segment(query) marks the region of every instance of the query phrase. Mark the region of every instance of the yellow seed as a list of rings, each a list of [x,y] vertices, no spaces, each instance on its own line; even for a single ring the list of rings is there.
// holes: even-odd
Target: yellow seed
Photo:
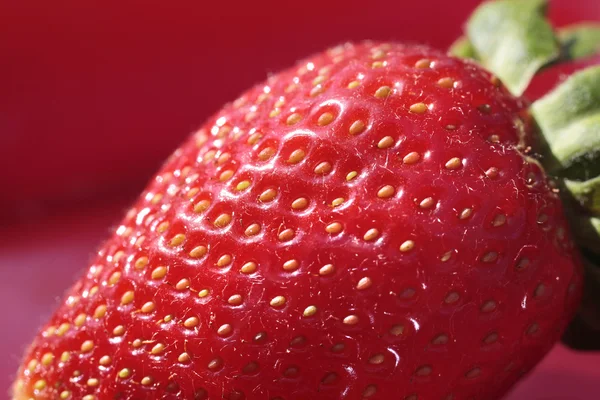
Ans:
[[[374,95],[377,98],[387,98],[391,93],[391,88],[388,86],[382,86],[377,89]]]
[[[120,250],[116,252],[113,257],[113,261],[114,263],[118,263],[120,259],[124,257],[125,255],[126,254],[122,251]],[[128,236],[131,234],[132,230],[131,228],[127,228],[123,234],[123,236]]]
[[[59,326],[56,331],[56,335],[58,336],[62,336],[67,333],[67,332],[70,328],[70,324],[65,322],[60,325]]]
[[[460,213],[459,218],[463,220],[466,219],[468,219],[472,214],[473,210],[470,208],[466,208]]]
[[[218,159],[217,162],[218,165],[222,165],[224,164],[231,159],[231,154],[227,152],[225,152],[221,154]]]
[[[152,377],[148,376],[147,376],[143,378],[142,377],[141,384],[145,386],[149,386],[153,384],[154,381]]]
[[[214,222],[214,226],[218,228],[222,228],[226,226],[231,222],[232,218],[230,214],[222,213],[224,214],[221,214],[216,218]]]
[[[249,136],[247,143],[250,145],[254,145],[262,138],[262,134],[258,132],[256,132]]]
[[[151,302],[147,302],[142,306],[141,311],[144,313],[150,313],[154,311],[155,309],[155,303]]]
[[[41,363],[46,366],[51,365],[54,360],[54,355],[51,353],[46,353],[42,356],[41,361]]]
[[[315,174],[324,175],[330,172],[332,168],[332,165],[328,162],[321,162],[315,167],[314,172]]]
[[[399,336],[403,334],[404,330],[404,326],[400,324],[395,324],[397,325],[392,326],[390,330],[389,331],[391,335],[395,336]]]
[[[490,167],[485,173],[485,174],[488,178],[493,179],[497,177],[499,173],[499,171],[497,168],[493,167]]]
[[[199,258],[204,256],[205,255],[206,255],[208,249],[204,246],[198,246],[194,248],[189,252],[190,257],[195,258]]]
[[[229,297],[228,302],[231,306],[232,305],[236,306],[242,304],[243,300],[242,296],[238,294],[236,294]]]
[[[431,64],[431,61],[428,59],[420,59],[415,63],[415,67],[418,68],[422,69],[429,68]]]
[[[341,232],[343,228],[342,224],[338,222],[334,222],[326,226],[326,227],[325,231],[331,234],[335,234]]]
[[[90,352],[93,348],[94,346],[94,342],[90,340],[87,340],[83,342],[81,346],[81,352],[84,353]]]
[[[446,77],[439,79],[437,83],[440,87],[445,88],[452,88],[454,84],[454,82],[451,78],[447,77]]]
[[[238,191],[242,191],[246,189],[250,186],[251,182],[249,180],[245,180],[240,182],[236,185],[236,190]]]
[[[355,325],[359,322],[359,318],[355,315],[349,315],[344,318],[343,323],[347,325]]]
[[[96,378],[89,378],[86,383],[88,385],[86,386],[95,387],[99,385],[99,380]]]
[[[231,170],[224,170],[219,176],[219,180],[222,182],[224,182],[228,180],[233,176],[234,172]]]
[[[358,172],[356,171],[351,171],[351,172],[347,174],[346,179],[347,181],[351,181],[352,180],[358,175]]]
[[[175,287],[178,290],[185,290],[189,288],[190,287],[190,283],[189,279],[185,278],[179,280]]]
[[[359,280],[359,281],[356,288],[359,290],[363,290],[367,289],[372,286],[372,280],[368,277],[364,277]]]
[[[286,261],[283,265],[283,269],[286,271],[294,271],[299,268],[299,263],[297,260],[293,259]]]
[[[378,49],[374,51],[371,58],[376,60],[384,58],[386,54],[383,50],[379,49]]]
[[[161,200],[163,197],[164,196],[160,193],[157,193],[152,197],[150,202],[153,204],[158,204]]]
[[[60,359],[61,362],[65,363],[69,360],[71,356],[69,352],[66,351],[62,353]]]
[[[35,368],[38,366],[38,362],[36,359],[32,359],[28,362],[27,367],[27,368],[30,372],[34,372]]]
[[[181,245],[186,239],[186,237],[185,235],[180,233],[181,234],[176,234],[171,240],[170,244],[173,248],[174,247]]]
[[[452,252],[450,251],[448,252],[447,252],[440,257],[440,261],[445,262],[446,262],[451,258]]]
[[[196,317],[188,317],[184,322],[184,326],[189,329],[196,327],[199,323],[199,319]]]
[[[169,225],[169,223],[165,221],[165,222],[160,223],[157,227],[157,232],[159,233],[163,233],[168,229]]]
[[[290,155],[287,162],[291,164],[295,164],[299,162],[304,159],[305,155],[305,152],[301,149],[295,149]]]
[[[322,267],[321,267],[319,271],[319,275],[324,276],[325,276],[329,275],[333,273],[335,269],[333,265],[331,264],[327,264]]]
[[[270,305],[273,307],[282,307],[286,302],[286,298],[282,296],[276,296],[270,301]]]
[[[491,251],[493,252],[488,252],[481,258],[482,262],[489,263],[496,261],[497,257],[498,257],[498,253]]]
[[[194,208],[194,212],[197,213],[201,213],[208,209],[210,205],[210,201],[205,199],[204,199],[195,204]]]
[[[416,103],[411,105],[409,109],[411,113],[421,114],[425,113],[427,109],[427,107],[424,103],[420,102],[422,103]]]
[[[357,120],[353,122],[349,129],[349,133],[352,135],[356,135],[360,133],[364,130],[366,126],[364,122],[361,120]]]
[[[310,317],[316,314],[318,308],[313,305],[306,307],[303,313],[303,316],[306,317]]]
[[[287,118],[286,123],[288,125],[294,125],[299,122],[302,118],[302,116],[298,113],[293,113]]]
[[[107,306],[105,305],[99,305],[95,310],[94,314],[94,318],[98,319],[103,318],[106,314],[107,310]]]
[[[325,90],[325,88],[321,85],[317,85],[317,86],[311,89],[310,93],[309,93],[311,97],[314,97],[324,92]]]
[[[71,392],[67,390],[65,390],[60,393],[60,398],[61,400],[65,400],[69,398],[71,396]]]
[[[83,396],[82,400],[97,400],[97,397],[94,395],[88,395],[90,394]]]
[[[121,277],[121,272],[117,271],[112,274],[111,275],[107,281],[108,285],[111,286],[115,285],[120,279]]]
[[[232,329],[231,325],[227,324],[223,324],[225,325],[220,326],[217,331],[217,334],[222,337],[229,336],[231,333],[233,329]]]
[[[187,363],[191,361],[191,358],[187,352],[182,352],[178,357],[178,362],[183,363]]]
[[[453,170],[459,168],[462,164],[460,158],[456,157],[452,158],[446,162],[445,167],[447,169]]]
[[[415,245],[414,241],[410,240],[406,240],[408,241],[403,242],[399,248],[401,252],[407,252],[411,250],[415,247]]]
[[[344,203],[345,199],[340,197],[333,200],[331,204],[332,207],[336,207],[339,206]]]
[[[161,354],[164,350],[165,349],[165,345],[161,343],[156,343],[151,350],[151,354],[156,355]]]
[[[75,318],[73,322],[74,322],[75,326],[79,327],[83,326],[86,321],[87,317],[87,315],[83,313],[81,313]]]
[[[493,222],[493,226],[496,227],[504,225],[506,221],[506,216],[503,214],[499,214],[494,218]]]
[[[217,266],[222,268],[230,264],[232,259],[231,255],[227,254],[224,254],[219,258],[217,262]]]
[[[125,379],[131,376],[131,370],[127,368],[123,368],[125,369],[121,369],[118,373],[118,377],[122,379]]]
[[[258,157],[261,161],[266,161],[273,157],[275,155],[276,151],[274,148],[270,147],[267,147],[265,148],[259,152]]]
[[[390,136],[386,136],[380,140],[377,145],[378,148],[381,149],[385,149],[390,147],[394,145],[394,139]]]
[[[326,76],[322,75],[319,75],[315,78],[314,78],[312,82],[313,86],[316,86],[322,83],[326,80]]]
[[[385,66],[385,62],[380,61],[376,61],[371,64],[371,66],[374,70],[375,69],[381,68]]]
[[[363,398],[368,398],[373,396],[377,391],[377,387],[374,385],[368,385],[365,389],[362,394]]]
[[[415,152],[410,152],[410,153],[406,155],[403,159],[403,163],[409,165],[417,163],[420,159],[420,157],[419,153]]]
[[[135,263],[135,268],[138,269],[143,269],[148,263],[149,262],[148,257],[144,256],[138,258]]]
[[[255,223],[252,224],[246,228],[245,233],[246,236],[254,236],[258,234],[261,230],[261,226],[259,224]]]
[[[372,364],[377,365],[383,363],[383,362],[385,358],[383,354],[376,354],[369,358],[369,363]]]
[[[151,275],[152,279],[156,280],[164,278],[167,272],[167,268],[164,266],[159,266],[153,270]]]
[[[332,113],[327,112],[320,115],[317,122],[319,126],[324,126],[330,124],[334,119],[334,117]]]
[[[45,380],[41,379],[39,380],[37,380],[34,384],[34,389],[40,391],[45,389],[47,385],[47,383]]]
[[[375,239],[379,236],[379,232],[377,229],[373,228],[371,228],[364,234],[363,239],[366,241],[371,241]]]
[[[268,202],[272,200],[276,197],[277,193],[278,192],[274,189],[267,189],[259,196],[259,200],[262,202]]]
[[[121,298],[121,304],[124,305],[130,304],[134,299],[134,292],[132,291],[128,291],[124,293]]]
[[[394,195],[395,191],[394,187],[390,185],[386,185],[384,186],[378,190],[377,195],[380,198],[388,198]]]
[[[435,201],[430,197],[424,199],[420,202],[419,206],[424,209],[428,209],[432,207],[435,203]]]
[[[286,229],[279,233],[278,238],[281,241],[288,241],[292,239],[294,237],[295,233],[292,229]]]
[[[107,366],[111,364],[112,362],[112,360],[110,356],[106,355],[104,356],[102,356],[99,361],[99,364],[103,366]]]
[[[255,272],[257,268],[257,264],[254,262],[246,262],[241,268],[241,272],[245,274],[251,274]]]
[[[125,330],[123,326],[121,324],[113,329],[113,335],[119,337],[117,336],[122,336],[125,332]]]
[[[281,113],[281,109],[279,108],[274,108],[274,109],[270,111],[269,116],[271,118],[273,118],[277,116]]]
[[[355,81],[350,82],[347,87],[350,89],[353,89],[359,86],[360,85],[360,81],[355,80]]]
[[[297,199],[292,202],[292,208],[297,210],[306,208],[308,204],[308,200],[307,199],[302,197]]]

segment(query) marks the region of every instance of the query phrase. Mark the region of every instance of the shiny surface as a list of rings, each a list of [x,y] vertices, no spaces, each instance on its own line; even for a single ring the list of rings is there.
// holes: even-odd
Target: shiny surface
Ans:
[[[78,397],[162,398],[299,399],[309,396],[320,399],[399,398],[498,398],[521,373],[528,370],[551,348],[576,304],[580,275],[572,259],[557,198],[548,188],[538,167],[513,148],[520,139],[518,106],[488,74],[424,48],[382,45],[336,48],[256,87],[209,120],[166,164],[90,266],[85,279],[75,285],[25,360],[29,369],[22,373],[24,391],[34,390],[39,398],[49,398],[63,392]]]

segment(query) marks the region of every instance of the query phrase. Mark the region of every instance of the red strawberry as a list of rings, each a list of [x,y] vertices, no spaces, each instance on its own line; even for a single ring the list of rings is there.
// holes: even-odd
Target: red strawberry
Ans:
[[[578,305],[582,276],[559,199],[537,162],[524,154],[532,126],[524,106],[480,67],[425,47],[370,43],[335,48],[314,57],[256,87],[216,114],[171,157],[102,249],[29,350],[15,386],[14,399],[303,399],[498,399],[520,376],[532,368],[558,339]]]

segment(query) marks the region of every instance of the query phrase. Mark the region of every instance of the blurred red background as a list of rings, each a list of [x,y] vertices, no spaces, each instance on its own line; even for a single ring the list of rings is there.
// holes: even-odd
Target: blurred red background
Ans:
[[[67,286],[71,284],[134,197],[165,158],[204,119],[251,84],[313,52],[342,41],[366,39],[417,41],[445,48],[460,34],[462,23],[479,0],[446,1],[348,0],[283,2],[271,0],[253,2],[149,1],[27,1],[5,0],[0,3],[0,267],[0,305],[3,317],[0,347],[0,391],[6,391],[26,343],[49,314]],[[574,353],[558,346],[530,377],[518,387],[509,400],[588,400],[600,391],[600,355]],[[583,19],[600,19],[599,0],[552,0],[550,9],[553,20],[560,25]]]

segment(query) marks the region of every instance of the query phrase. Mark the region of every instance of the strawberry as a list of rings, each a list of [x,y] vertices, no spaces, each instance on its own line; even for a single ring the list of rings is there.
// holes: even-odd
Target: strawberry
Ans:
[[[479,67],[425,47],[378,43],[342,46],[313,57],[253,88],[214,116],[174,153],[106,244],[29,350],[16,390],[15,398],[222,398],[231,399],[372,398],[437,399],[497,398],[521,374],[534,366],[560,336],[577,304],[581,275],[558,197],[551,189],[539,164],[522,153],[519,146],[530,130],[523,103],[511,96],[491,75]]]
[[[562,129],[563,116],[577,126],[578,106],[591,98],[581,87],[593,89],[596,70],[586,69],[531,106],[519,97],[529,82],[515,63],[500,71],[507,84],[476,62],[458,59],[426,46],[371,42],[339,46],[314,56],[252,88],[206,121],[166,162],[28,349],[13,390],[13,399],[266,399],[270,400],[325,399],[498,399],[558,341],[579,306],[583,283],[581,257],[568,226],[583,217],[573,211],[565,218],[561,193],[577,194],[577,184],[594,189],[592,182],[549,178],[532,151],[541,133],[547,141],[548,171],[574,174],[581,165],[550,138]],[[564,113],[553,107],[572,87],[585,95]],[[550,62],[558,51],[541,39],[532,63]],[[472,44],[487,69],[498,70],[476,39]],[[555,42],[544,25],[537,32]],[[580,202],[586,213],[594,205]],[[481,25],[480,12],[471,26]],[[585,243],[577,231],[578,247]]]

